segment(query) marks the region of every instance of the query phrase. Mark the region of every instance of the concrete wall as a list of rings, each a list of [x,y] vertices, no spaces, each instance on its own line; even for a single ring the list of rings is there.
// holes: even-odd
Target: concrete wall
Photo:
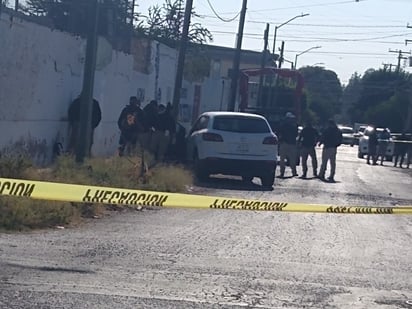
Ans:
[[[3,12],[0,17],[0,131],[0,149],[17,144],[26,147],[40,163],[48,162],[52,154],[52,145],[57,140],[67,146],[67,110],[71,101],[79,94],[82,86],[85,43],[83,39],[14,17],[13,19]],[[99,38],[98,69],[96,73],[94,96],[99,102],[102,110],[102,121],[95,132],[95,140],[92,150],[93,154],[107,156],[115,153],[119,134],[117,126],[118,115],[130,96],[139,94],[146,103],[157,96],[163,104],[171,100],[176,66],[176,51],[156,42],[151,43],[148,71],[144,73],[135,70],[137,60],[133,56],[114,51],[106,40]]]
[[[71,102],[79,95],[82,85],[86,42],[82,39],[17,17],[11,18],[10,13],[3,12],[0,17],[0,150],[9,147],[22,147],[28,150],[39,164],[47,164],[52,156],[52,149],[55,142],[61,142],[66,150],[68,139],[67,111]],[[131,95],[138,95],[142,100],[144,105],[154,98],[164,104],[172,100],[177,61],[177,51],[157,42],[144,39],[136,39],[132,42],[132,55],[114,51],[107,40],[99,38],[97,69],[95,77],[94,97],[99,101],[102,111],[102,121],[95,131],[92,154],[98,156],[109,156],[116,153],[119,135],[117,120],[121,110],[127,103]],[[212,110],[226,110],[229,96],[230,82],[227,78],[227,70],[231,64],[231,60],[223,60],[211,75],[200,84],[184,81],[181,102],[181,122],[188,130],[199,113]],[[193,113],[193,106],[196,101],[199,106],[198,113]],[[200,95],[195,99],[195,88]],[[248,67],[256,65],[242,64],[242,67]]]

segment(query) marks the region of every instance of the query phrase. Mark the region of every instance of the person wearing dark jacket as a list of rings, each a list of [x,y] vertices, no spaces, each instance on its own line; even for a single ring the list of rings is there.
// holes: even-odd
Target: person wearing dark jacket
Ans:
[[[321,180],[325,180],[325,174],[328,161],[330,162],[330,174],[328,178],[329,181],[334,182],[334,178],[336,169],[336,161],[337,147],[341,146],[342,140],[342,134],[336,124],[334,120],[330,119],[327,127],[323,133],[320,139],[319,146],[323,144],[322,155],[322,160],[321,167],[319,173],[319,177]]]
[[[403,167],[404,159],[408,152],[408,146],[411,147],[411,145],[407,143],[409,139],[405,133],[404,131],[396,140],[395,143],[395,150],[394,167],[398,167],[397,166],[399,160],[399,167],[401,168]],[[407,167],[409,167],[410,155],[408,155],[407,162]]]
[[[292,113],[288,112],[283,123],[280,126],[278,130],[279,143],[280,165],[280,177],[283,178],[285,172],[286,160],[288,160],[293,176],[297,176],[296,167],[297,149],[297,145],[298,127],[296,123],[296,118]]]
[[[153,133],[155,130],[155,124],[157,119],[158,113],[158,103],[156,100],[152,100],[144,107],[143,112],[143,132],[140,136],[140,142],[143,148],[149,150],[150,150],[151,146],[151,142]]]
[[[367,164],[370,164],[370,159],[372,159],[372,163],[373,165],[377,165],[377,147],[379,142],[378,141],[378,136],[376,130],[376,128],[373,128],[371,134],[369,135],[368,142],[368,147]]]
[[[124,107],[118,119],[118,126],[121,132],[118,151],[121,157],[124,153],[125,149],[128,147],[134,148],[138,140],[139,134],[143,133],[143,112],[140,106],[140,101],[135,96],[131,96],[129,102],[129,104]]]
[[[164,161],[166,152],[173,137],[176,131],[176,125],[173,117],[171,114],[171,110],[166,108],[162,103],[158,107],[158,112],[154,122],[154,130],[152,134],[150,145],[150,150],[154,155],[157,161],[161,162]]]
[[[83,134],[80,131],[80,126],[81,104],[81,96],[78,96],[70,105],[68,111],[69,133],[69,138],[68,153],[74,153],[77,148],[77,144],[79,140],[80,134]],[[90,155],[93,142],[94,129],[98,126],[101,120],[102,116],[101,110],[99,104],[99,102],[95,99],[93,99],[92,112],[90,139],[90,142],[88,151],[88,155]]]
[[[319,134],[317,130],[313,127],[310,121],[308,121],[305,126],[300,133],[298,140],[301,146],[302,168],[303,173],[301,178],[306,178],[308,169],[307,164],[308,156],[312,157],[311,158],[313,171],[313,176],[317,178],[317,160],[315,147],[319,139]]]

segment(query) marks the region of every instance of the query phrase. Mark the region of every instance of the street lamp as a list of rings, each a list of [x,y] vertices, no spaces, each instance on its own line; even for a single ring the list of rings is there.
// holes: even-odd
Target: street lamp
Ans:
[[[298,56],[299,56],[308,52],[314,49],[318,49],[322,47],[320,46],[316,46],[312,47],[298,54],[296,54],[295,59],[294,66],[296,70],[297,68],[297,60]]]
[[[284,59],[282,60],[290,64],[291,65],[291,69],[294,69],[294,65],[293,61],[290,61],[286,59]]]
[[[301,15],[298,15],[290,19],[283,23],[278,26],[275,26],[274,39],[273,45],[273,49],[272,54],[275,54],[275,49],[277,33],[277,29],[281,27],[298,18],[304,17],[309,15],[311,15],[307,13],[305,14],[302,13]]]

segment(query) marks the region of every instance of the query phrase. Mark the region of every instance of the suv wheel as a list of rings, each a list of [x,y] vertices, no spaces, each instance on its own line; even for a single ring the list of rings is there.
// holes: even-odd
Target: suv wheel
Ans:
[[[207,169],[202,163],[199,159],[197,152],[196,150],[194,157],[194,168],[195,176],[196,176],[198,180],[207,180],[209,176],[209,172],[208,174]]]
[[[358,151],[358,158],[362,159],[364,156],[361,152],[362,151]]]
[[[242,181],[248,183],[252,182],[252,181],[254,177],[252,176],[242,176]]]
[[[261,182],[263,187],[267,187],[269,188],[273,186],[275,178],[275,174],[276,173],[272,172],[261,176]]]

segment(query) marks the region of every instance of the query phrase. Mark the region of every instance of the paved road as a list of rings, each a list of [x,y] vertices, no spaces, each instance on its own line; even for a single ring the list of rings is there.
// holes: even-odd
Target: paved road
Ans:
[[[352,215],[212,210],[151,209],[144,211],[130,211],[90,222],[80,228],[0,235],[0,308],[412,308],[406,301],[412,300],[412,216]],[[216,179],[193,188],[195,193],[256,198],[293,202],[332,203],[339,205],[412,205],[412,175],[410,170],[394,168],[390,166],[369,166],[362,160],[356,158],[356,148],[340,147],[336,184],[325,183],[316,179],[302,180],[297,178],[277,179],[274,191],[262,191],[258,183],[246,185],[235,179]]]

